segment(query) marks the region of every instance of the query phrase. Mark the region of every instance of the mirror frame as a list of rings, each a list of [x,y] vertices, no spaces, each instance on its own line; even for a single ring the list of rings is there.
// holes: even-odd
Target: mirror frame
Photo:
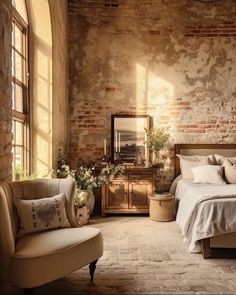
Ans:
[[[112,115],[111,116],[111,162],[114,163],[134,163],[134,161],[128,160],[122,161],[122,159],[118,160],[115,159],[115,122],[117,118],[131,119],[138,118],[142,118],[146,119],[146,123],[147,129],[148,131],[150,127],[150,116],[148,115],[132,115],[118,114],[114,114]],[[149,149],[144,144],[144,147],[146,150],[147,159],[144,159],[144,161],[149,161]]]

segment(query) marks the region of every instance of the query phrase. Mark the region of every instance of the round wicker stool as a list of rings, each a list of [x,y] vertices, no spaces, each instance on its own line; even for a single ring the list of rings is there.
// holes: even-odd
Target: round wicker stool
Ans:
[[[175,201],[175,197],[169,193],[165,193],[159,194],[155,193],[150,195],[149,198],[150,199],[149,206],[150,219],[154,220],[155,221],[171,221],[174,219]]]

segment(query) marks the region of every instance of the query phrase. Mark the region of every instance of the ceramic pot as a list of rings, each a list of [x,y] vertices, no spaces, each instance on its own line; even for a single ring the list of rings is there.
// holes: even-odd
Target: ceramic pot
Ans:
[[[84,190],[80,190],[79,192],[78,199],[80,200],[80,204],[86,204],[88,199],[88,191]]]
[[[93,191],[91,191],[81,190],[79,193],[78,197],[79,201],[80,199],[79,204],[86,204],[86,205],[89,210],[89,212],[90,216],[93,212],[95,204],[95,197]]]
[[[89,210],[85,204],[83,207],[78,207],[80,206],[75,205],[75,212],[78,224],[81,226],[82,226],[88,223],[90,217],[89,214]]]
[[[93,212],[95,204],[95,197],[93,191],[89,192],[88,191],[87,202],[87,206],[89,210],[89,215],[91,216]]]

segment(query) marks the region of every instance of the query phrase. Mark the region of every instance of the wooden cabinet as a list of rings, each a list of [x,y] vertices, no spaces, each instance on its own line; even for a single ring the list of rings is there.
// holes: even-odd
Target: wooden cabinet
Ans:
[[[112,185],[102,186],[102,216],[106,216],[106,214],[111,213],[149,213],[149,194],[154,192],[155,188],[155,178],[156,169],[152,168],[133,168],[131,169],[126,169],[123,174],[116,178],[112,180]]]
[[[111,210],[113,209],[128,208],[128,191],[127,182],[119,181],[114,181],[112,186],[106,186],[105,189],[106,190],[105,195],[105,200],[106,208]]]

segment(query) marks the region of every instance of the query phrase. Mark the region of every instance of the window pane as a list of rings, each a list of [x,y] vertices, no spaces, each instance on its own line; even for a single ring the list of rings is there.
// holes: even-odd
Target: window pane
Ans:
[[[16,8],[18,12],[22,17],[26,23],[28,23],[28,19],[26,7],[25,0],[12,0],[12,5]]]
[[[15,103],[15,85],[12,81],[12,109],[15,109],[16,108]]]
[[[13,180],[20,180],[20,178],[19,178],[23,171],[23,147],[19,147],[13,146],[12,150],[13,156]]]
[[[19,27],[15,24],[14,25],[14,34],[15,32],[14,36],[15,34],[14,38],[15,36],[14,41],[14,46],[21,54],[23,53],[22,46],[22,39],[23,35]]]
[[[23,114],[23,91],[22,87],[16,84],[15,85],[15,107],[14,109],[19,112],[22,112]]]
[[[16,127],[15,129],[16,125],[16,121],[13,120],[12,123],[12,127],[13,139],[12,143],[14,146],[15,142],[15,131]]]
[[[15,52],[12,48],[12,54],[11,58],[12,62],[12,76],[15,76]]]
[[[22,169],[23,167],[23,147],[15,147],[15,167]]]
[[[16,133],[15,140],[17,141],[15,141],[17,145],[23,145],[23,124],[19,122],[16,122]]]
[[[14,50],[15,58],[15,78],[16,78],[22,82],[23,82],[23,60],[21,56],[15,51]]]
[[[23,145],[23,129],[24,131],[23,126],[24,128],[23,123],[19,122],[13,120],[13,129],[12,131],[14,136],[13,139],[13,144],[16,145]]]

